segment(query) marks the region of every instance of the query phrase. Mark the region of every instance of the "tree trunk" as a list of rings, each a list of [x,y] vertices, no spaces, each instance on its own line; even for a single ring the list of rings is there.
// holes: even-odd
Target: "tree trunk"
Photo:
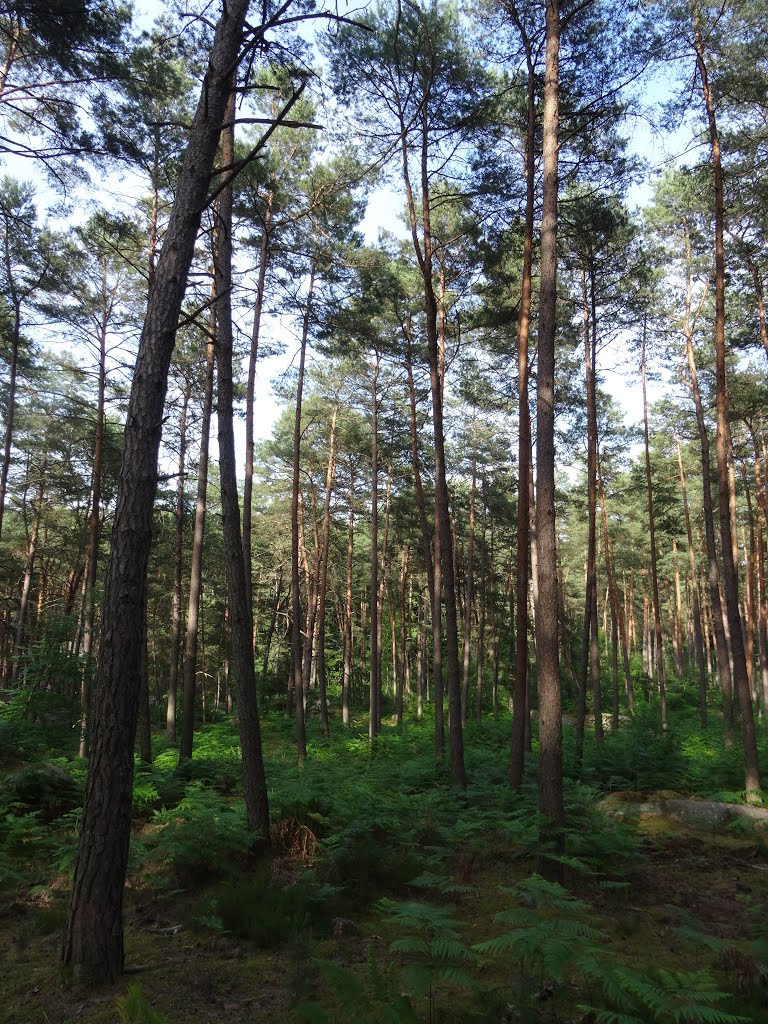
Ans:
[[[264,298],[266,274],[269,256],[269,243],[274,192],[270,189],[267,196],[267,204],[262,226],[262,234],[260,248],[260,258],[249,356],[246,395],[245,426],[245,467],[243,491],[243,546],[246,568],[246,583],[249,598],[252,602],[252,522],[253,490],[255,381]]]
[[[216,29],[202,94],[192,124],[177,184],[175,200],[148,303],[130,395],[102,618],[102,640],[93,711],[91,753],[74,879],[63,942],[62,963],[97,980],[115,981],[123,969],[122,901],[131,825],[133,758],[139,691],[141,641],[153,508],[157,479],[157,461],[171,353],[202,210],[206,204],[211,174],[234,66],[239,52],[248,0],[229,0]]]
[[[187,415],[191,389],[191,377],[185,380],[179,422],[179,453],[176,510],[175,516],[174,571],[173,600],[172,600],[168,690],[166,716],[166,732],[168,743],[176,743],[176,709],[180,654],[182,619],[182,585],[183,563],[184,515],[184,497],[186,466],[187,428]]]
[[[728,441],[729,437],[725,339],[725,271],[723,235],[724,231],[724,189],[719,136],[716,119],[714,101],[709,84],[698,8],[694,7],[694,45],[708,122],[714,185],[715,257],[715,338],[717,430],[716,435],[716,455],[718,479],[721,550],[723,562],[723,579],[733,667],[733,684],[741,712],[746,794],[748,802],[760,801],[760,775],[751,696],[747,671],[739,606],[738,576],[733,552],[728,477]]]
[[[702,623],[695,555],[691,526],[685,474],[682,459],[679,437],[676,437],[678,463],[689,556],[689,567],[691,578],[692,608],[695,652],[698,669],[699,685],[699,711],[701,729],[707,729],[707,674],[704,653]]]
[[[476,472],[477,457],[476,432],[476,415],[473,414],[472,435],[473,442],[472,453],[472,477],[470,499],[469,522],[469,533],[467,555],[463,643],[462,709],[462,722],[466,724],[469,692],[469,677],[471,654],[471,630],[472,608],[474,600],[474,558],[475,524]]]
[[[179,763],[192,758],[195,715],[198,632],[202,591],[202,575],[208,475],[209,440],[213,401],[215,354],[214,342],[216,317],[215,286],[210,317],[210,330],[206,347],[206,373],[202,415],[196,502],[192,544],[186,632],[183,666],[183,691],[182,724],[179,754]]]
[[[291,522],[291,604],[292,626],[292,672],[296,718],[296,736],[298,760],[301,765],[306,757],[306,729],[302,665],[303,649],[301,630],[302,617],[300,595],[299,547],[300,457],[302,405],[306,352],[313,301],[315,275],[314,264],[310,275],[303,319],[297,385],[295,416],[294,420]]]
[[[20,299],[13,288],[10,298],[13,311],[13,320],[10,331],[10,355],[9,376],[7,390],[7,410],[2,462],[0,466],[0,538],[2,535],[2,530],[7,491],[7,485],[12,455],[12,449],[15,421],[19,350],[21,338],[21,320]],[[13,270],[12,257],[10,252],[8,234],[6,230],[6,247],[4,256],[6,265],[6,272],[9,282],[13,282]]]
[[[521,789],[524,770],[527,692],[528,686],[528,602],[529,576],[528,572],[530,525],[529,482],[531,451],[529,391],[529,343],[532,297],[532,279],[535,196],[536,87],[537,81],[531,43],[513,2],[511,12],[524,46],[526,58],[526,136],[524,173],[526,185],[526,201],[523,246],[523,259],[520,304],[517,329],[518,381],[518,499],[516,545],[517,557],[515,643],[515,670],[513,688],[513,716],[509,773],[511,787],[516,790]]]
[[[336,428],[338,407],[334,406],[331,423],[329,442],[329,448],[321,544],[321,559],[318,585],[319,589],[318,604],[318,620],[317,631],[318,635],[317,666],[318,673],[321,726],[323,736],[328,737],[330,733],[326,686],[325,643],[327,578],[330,536],[330,510],[331,498],[335,477],[335,450]]]
[[[419,215],[410,179],[407,133],[403,132],[401,140],[403,172],[413,244],[422,277],[425,303],[425,328],[432,400],[433,428],[435,455],[435,543],[436,548],[434,612],[439,612],[438,576],[445,610],[445,640],[449,713],[449,743],[451,780],[454,785],[465,786],[465,776],[461,711],[461,670],[458,651],[458,628],[456,594],[446,462],[443,414],[443,379],[444,351],[438,331],[438,304],[433,281],[433,242],[431,225],[430,174],[428,146],[427,106],[425,102],[421,107],[420,192],[421,240],[419,236]],[[442,680],[438,681],[438,666],[435,662],[436,738],[442,722]],[[433,629],[440,633],[440,614],[433,614]],[[435,634],[435,659],[439,651],[438,638]],[[440,740],[436,739],[439,754]]]
[[[598,451],[597,467],[598,477],[598,485],[601,507],[601,513],[605,548],[606,572],[610,589],[610,598],[612,605],[612,613],[617,624],[623,660],[627,706],[631,713],[634,709],[634,698],[630,662],[629,643],[622,604],[620,597],[616,580],[612,541],[608,529],[605,489],[603,483],[599,453]]]
[[[539,710],[539,810],[541,815],[540,838],[545,851],[541,856],[540,872],[550,880],[558,881],[563,876],[560,863],[547,857],[549,849],[560,854],[564,848],[563,826],[564,817],[562,771],[562,717],[559,669],[558,586],[555,514],[555,387],[555,347],[557,288],[558,126],[560,19],[558,0],[546,0],[546,60],[543,120],[543,198],[541,236],[537,395],[537,477],[536,518],[539,568],[539,604],[536,621]]]
[[[655,522],[649,441],[649,433],[647,407],[646,374],[646,340],[644,323],[642,345],[641,368],[643,403],[645,464],[648,510],[649,539],[650,547],[653,626],[655,662],[660,697],[662,730],[666,733],[668,728],[666,694],[665,665],[658,580]]]
[[[269,812],[261,742],[253,652],[253,624],[242,544],[235,455],[232,362],[233,357],[232,294],[232,213],[233,195],[231,184],[219,196],[215,229],[214,272],[217,295],[216,351],[218,384],[219,457],[223,537],[227,571],[230,649],[236,679],[238,719],[242,759],[244,796],[248,829],[260,834],[263,843],[269,844]],[[235,94],[232,90],[225,116],[230,125],[222,133],[221,157],[225,167],[234,164],[234,136]]]
[[[349,506],[349,518],[345,586],[344,643],[344,654],[342,696],[342,720],[345,728],[349,728],[352,679],[353,646],[353,563],[354,525],[354,469],[350,465]]]
[[[371,385],[371,531],[370,544],[370,588],[369,595],[370,613],[369,720],[369,738],[371,742],[378,733],[379,681],[379,652],[380,638],[378,608],[378,566],[379,562],[378,541],[378,384],[379,362],[378,352],[375,352],[372,366]]]
[[[19,610],[11,659],[11,674],[10,683],[11,687],[15,687],[17,681],[25,631],[29,600],[31,589],[45,494],[48,459],[47,450],[43,457],[34,505],[34,512],[32,528],[28,541],[24,573],[21,590]],[[44,443],[47,445],[47,435]]]
[[[82,651],[85,661],[80,686],[80,707],[81,713],[80,726],[79,757],[86,757],[88,746],[88,724],[90,701],[90,665],[94,649],[95,602],[99,550],[101,535],[101,494],[103,470],[105,415],[107,317],[103,315],[99,335],[98,391],[91,484],[91,505],[89,515],[88,549],[83,608],[83,638]]]
[[[405,545],[402,551],[399,594],[400,600],[400,668],[396,675],[396,687],[395,704],[397,725],[401,727],[403,720],[403,693],[407,659],[406,636],[406,588],[408,577],[409,547]]]

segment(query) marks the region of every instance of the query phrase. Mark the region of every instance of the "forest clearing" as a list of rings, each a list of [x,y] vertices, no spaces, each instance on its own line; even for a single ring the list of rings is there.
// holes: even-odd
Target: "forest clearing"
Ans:
[[[0,1003],[9,1023],[255,1021],[726,1023],[768,1020],[766,733],[768,694],[767,213],[768,7],[761,1],[387,0],[349,8],[303,0],[178,0],[135,10],[118,0],[10,0],[0,12],[0,678]]]

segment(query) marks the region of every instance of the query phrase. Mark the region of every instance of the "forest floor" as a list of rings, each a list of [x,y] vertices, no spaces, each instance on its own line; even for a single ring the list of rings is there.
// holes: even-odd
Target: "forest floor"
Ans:
[[[195,781],[181,783],[174,770],[174,752],[160,743],[152,772],[137,775],[135,827],[125,913],[127,975],[117,987],[95,990],[64,984],[58,963],[78,812],[72,811],[47,824],[9,804],[0,845],[0,1020],[5,1024],[112,1024],[193,1024],[273,1022],[584,1022],[768,1022],[768,833],[759,822],[689,820],[656,811],[669,799],[730,796],[737,759],[684,725],[651,751],[649,722],[630,723],[598,749],[588,744],[582,770],[589,783],[568,781],[566,855],[559,860],[563,886],[541,879],[533,774],[519,796],[505,786],[509,720],[471,723],[467,731],[468,790],[461,795],[450,789],[432,753],[430,723],[386,730],[372,752],[361,734],[315,741],[302,771],[294,763],[289,725],[275,715],[266,722],[265,735],[273,826],[271,862],[253,860],[242,825],[236,734],[228,721],[210,727],[198,738]],[[85,766],[60,759],[78,779]]]

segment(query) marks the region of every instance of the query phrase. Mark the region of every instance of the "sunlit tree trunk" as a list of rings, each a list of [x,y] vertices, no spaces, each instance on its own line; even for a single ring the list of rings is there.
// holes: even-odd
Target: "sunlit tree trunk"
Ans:
[[[539,707],[539,810],[541,814],[540,838],[545,847],[560,852],[563,848],[562,715],[559,670],[558,585],[555,515],[555,460],[554,435],[555,392],[554,385],[557,288],[558,148],[558,116],[560,17],[558,0],[546,0],[546,60],[543,120],[543,199],[541,232],[537,394],[537,482],[536,515],[539,569],[539,603],[536,622]],[[543,854],[540,866],[541,872],[552,881],[562,877],[561,865]]]
[[[748,802],[760,800],[759,765],[751,696],[747,671],[739,603],[738,577],[733,550],[729,486],[728,443],[729,438],[725,338],[725,293],[724,226],[724,190],[720,143],[713,97],[709,82],[698,8],[694,5],[694,48],[707,115],[713,174],[715,237],[715,339],[717,432],[716,437],[716,454],[718,481],[721,552],[723,563],[723,583],[730,635],[734,690],[739,703],[744,753],[745,787]]]

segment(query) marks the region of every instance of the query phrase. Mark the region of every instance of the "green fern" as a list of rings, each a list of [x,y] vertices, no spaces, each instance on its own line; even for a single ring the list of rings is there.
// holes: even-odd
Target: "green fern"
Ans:
[[[169,1024],[168,1019],[153,1009],[143,993],[141,987],[138,983],[131,983],[125,996],[117,999],[116,1004],[119,1018],[122,1024]]]

